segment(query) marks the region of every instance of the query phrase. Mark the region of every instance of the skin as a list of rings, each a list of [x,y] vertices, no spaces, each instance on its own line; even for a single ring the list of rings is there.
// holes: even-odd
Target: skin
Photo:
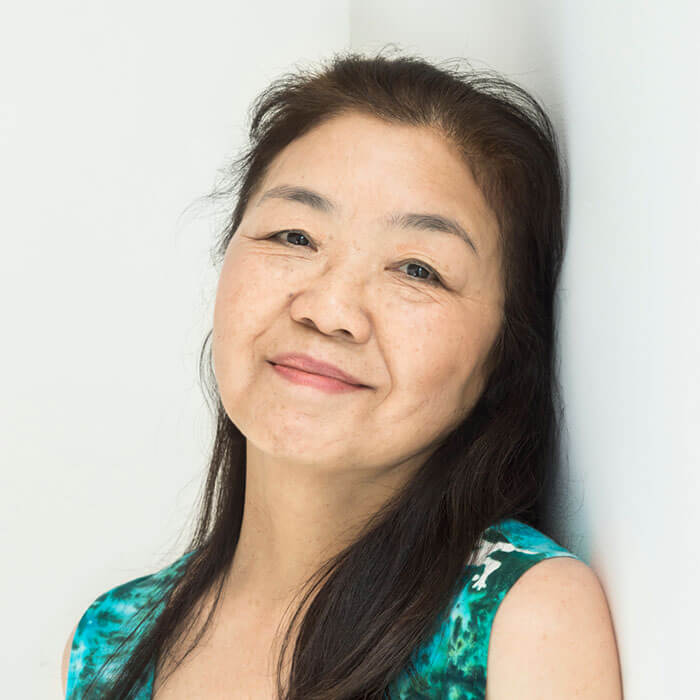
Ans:
[[[486,700],[560,700],[567,697],[582,700],[623,700],[623,682],[614,626],[603,587],[595,571],[582,561],[561,557],[539,562],[524,573],[507,592],[497,611],[492,626],[488,652]]]
[[[325,558],[337,552],[430,455],[447,432],[462,420],[483,391],[483,362],[497,335],[502,317],[502,287],[499,262],[497,222],[456,149],[433,129],[388,124],[367,115],[340,115],[289,144],[275,159],[230,242],[221,268],[214,313],[213,356],[216,377],[225,410],[247,440],[247,479],[243,525],[227,588],[230,596],[256,601],[260,610],[273,610],[290,597]],[[301,351],[339,366],[373,388],[350,393],[328,394],[281,378],[266,359],[285,351]],[[459,237],[440,232],[391,228],[381,221],[389,212],[431,212],[454,218],[472,235],[478,255]],[[336,213],[321,212],[301,202],[277,198],[260,201],[262,193],[281,184],[308,187],[336,203]],[[426,272],[406,263],[414,260],[432,267],[448,287],[429,285]],[[288,234],[266,238],[280,229],[301,230],[306,238]]]
[[[162,688],[157,673],[155,695],[161,700],[197,697],[274,697],[275,631],[286,628],[288,607],[310,574],[351,540],[359,527],[424,463],[446,433],[462,420],[481,394],[485,379],[484,360],[498,333],[503,305],[497,222],[454,146],[432,129],[390,125],[363,114],[338,116],[288,145],[272,163],[228,247],[220,274],[214,313],[213,355],[216,377],[225,411],[246,437],[247,450],[245,507],[239,544],[208,636]],[[621,676],[612,621],[603,589],[594,571],[582,562],[559,557],[534,565],[511,587],[496,613],[489,643],[487,700],[622,699]],[[305,352],[350,372],[372,388],[350,393],[330,394],[286,381],[266,361],[286,350]],[[458,237],[428,231],[391,228],[380,221],[390,212],[429,212],[451,217],[471,234],[478,256]],[[279,199],[259,200],[266,190],[281,184],[308,187],[336,203],[337,212],[321,212],[302,203]],[[430,285],[409,261],[429,265],[447,286]],[[64,695],[72,633],[63,652]],[[282,228],[300,230],[306,238],[290,234],[266,238]],[[193,641],[189,636],[175,650],[176,655]],[[204,602],[202,620],[212,602],[210,595]]]

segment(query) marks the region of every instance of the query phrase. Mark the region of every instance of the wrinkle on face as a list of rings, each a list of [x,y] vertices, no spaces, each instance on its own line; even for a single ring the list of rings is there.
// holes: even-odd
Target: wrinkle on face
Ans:
[[[352,114],[333,118],[292,142],[274,159],[226,249],[217,290],[212,341],[216,378],[225,411],[247,440],[247,498],[262,498],[263,519],[254,505],[246,509],[239,557],[248,562],[245,578],[264,588],[267,574],[289,588],[301,561],[314,560],[313,551],[330,551],[350,522],[361,523],[436,449],[436,441],[452,429],[478,399],[484,385],[483,364],[500,328],[503,298],[496,221],[457,149],[433,129],[390,124],[365,115]],[[272,370],[267,359],[281,351],[310,352],[367,381],[372,390],[333,395],[292,384]],[[475,237],[478,256],[458,236],[437,232],[387,228],[381,223],[390,212],[435,212],[456,220]],[[299,202],[271,199],[255,206],[264,191],[282,184],[308,187],[337,203],[336,213],[321,212]],[[448,288],[433,286],[408,273],[407,260],[423,261],[444,277]],[[313,243],[307,246],[266,238],[283,229],[301,230]]]

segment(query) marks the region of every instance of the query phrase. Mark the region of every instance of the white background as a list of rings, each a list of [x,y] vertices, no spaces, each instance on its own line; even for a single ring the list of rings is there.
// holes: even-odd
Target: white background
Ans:
[[[3,638],[1,652],[4,697],[60,698],[60,657],[67,636],[89,603],[112,586],[164,566],[181,552],[207,462],[213,428],[198,383],[198,353],[210,324],[216,280],[209,256],[219,221],[201,201],[245,140],[246,115],[252,99],[275,77],[347,48],[373,51],[390,42],[434,60],[466,56],[474,67],[498,69],[540,98],[557,126],[570,172],[569,246],[561,284],[561,373],[567,412],[566,467],[558,501],[569,515],[557,523],[562,541],[592,564],[605,585],[618,637],[627,700],[686,697],[696,689],[699,570],[695,533],[700,525],[697,430],[700,419],[698,360],[700,356],[698,177],[698,11],[694,2],[471,2],[395,2],[191,3],[36,0],[6,4],[0,16],[0,285],[3,322],[0,428]]]

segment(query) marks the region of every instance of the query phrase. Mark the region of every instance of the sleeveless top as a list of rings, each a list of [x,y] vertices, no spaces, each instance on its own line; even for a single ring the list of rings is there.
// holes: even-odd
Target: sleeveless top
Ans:
[[[538,530],[516,519],[509,518],[492,525],[483,532],[476,558],[465,569],[459,591],[437,621],[429,641],[418,646],[411,657],[418,679],[407,665],[389,687],[392,700],[459,698],[466,700],[485,700],[487,660],[491,627],[500,602],[519,577],[533,565],[545,559],[560,556],[580,558]],[[154,596],[176,582],[193,552],[188,552],[170,565],[153,574],[140,577],[111,589],[94,600],[80,619],[72,642],[65,700],[80,700],[89,682],[135,626],[150,624],[163,609],[164,602],[153,608]],[[129,696],[130,700],[151,700],[156,665],[153,660]],[[116,658],[100,674],[99,687],[106,689],[138,640],[134,640],[123,647]]]

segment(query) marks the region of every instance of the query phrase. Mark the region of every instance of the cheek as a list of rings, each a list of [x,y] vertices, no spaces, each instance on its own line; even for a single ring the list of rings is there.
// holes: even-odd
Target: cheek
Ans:
[[[464,318],[459,318],[453,313],[435,313],[435,307],[432,305],[425,313],[403,314],[401,327],[395,329],[394,357],[399,366],[401,376],[408,378],[417,390],[424,391],[458,381],[464,374],[472,351],[469,344],[469,335],[466,331]]]
[[[224,260],[217,286],[213,321],[215,338],[220,341],[229,339],[235,331],[235,336],[246,337],[248,330],[264,310],[265,301],[269,298],[269,284],[266,285],[266,275],[259,258],[241,254],[236,247],[230,247]]]
[[[447,426],[451,427],[462,419],[465,411],[473,404],[480,390],[480,369],[484,329],[477,319],[465,317],[464,309],[450,309],[437,314],[434,306],[424,314],[413,314],[398,326],[393,326],[392,360],[393,390],[401,400],[393,406],[391,419],[396,425],[404,421],[424,439],[443,432]]]
[[[254,263],[250,264],[234,250],[229,250],[224,260],[217,285],[213,314],[212,352],[215,372],[219,381],[229,378],[230,372],[236,370],[230,366],[234,362],[242,369],[249,356],[245,349],[251,347],[264,315],[264,305],[266,297],[262,281],[256,273]]]

